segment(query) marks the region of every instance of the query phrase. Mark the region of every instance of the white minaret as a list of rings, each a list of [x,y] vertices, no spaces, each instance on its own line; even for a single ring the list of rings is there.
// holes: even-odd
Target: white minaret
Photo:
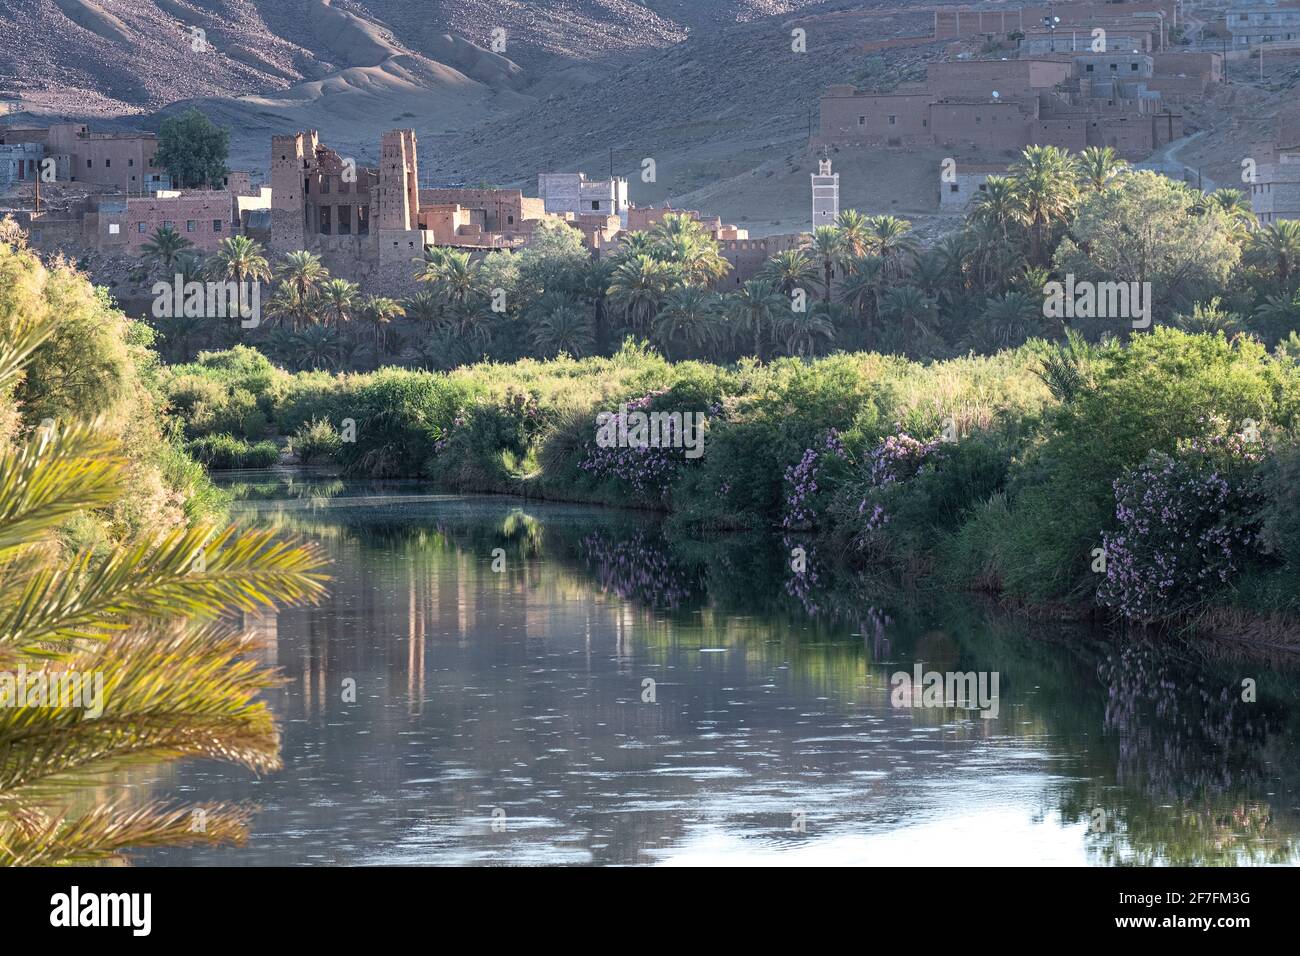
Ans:
[[[814,229],[820,226],[833,225],[838,216],[839,208],[839,194],[838,173],[831,173],[831,160],[822,158],[819,162],[819,171],[811,175],[812,203],[812,225]]]

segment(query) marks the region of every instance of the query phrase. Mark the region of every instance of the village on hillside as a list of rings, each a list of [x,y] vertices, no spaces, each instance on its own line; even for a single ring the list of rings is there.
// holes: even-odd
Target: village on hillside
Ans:
[[[889,38],[867,46],[862,53],[948,42],[950,55],[925,62],[925,79],[881,91],[834,84],[822,92],[819,120],[806,145],[812,172],[803,230],[754,234],[709,212],[636,203],[637,177],[590,178],[582,172],[538,170],[535,190],[435,183],[420,178],[417,130],[398,128],[382,134],[377,168],[340,154],[310,129],[272,136],[264,168],[228,171],[217,188],[179,188],[156,162],[157,135],[144,132],[97,132],[87,123],[56,123],[40,127],[0,125],[0,215],[11,215],[28,233],[33,247],[115,266],[139,253],[161,227],[177,230],[199,253],[212,253],[227,237],[246,235],[277,255],[304,249],[319,255],[331,274],[390,295],[410,290],[409,263],[428,247],[446,247],[474,254],[526,247],[541,221],[562,221],[578,231],[594,258],[618,252],[621,235],[649,229],[670,213],[690,216],[704,227],[732,268],[717,285],[734,288],[755,277],[776,254],[808,245],[812,227],[833,223],[840,211],[837,159],[875,150],[945,154],[932,170],[929,206],[937,217],[961,215],[991,176],[1003,175],[1025,147],[1050,144],[1073,152],[1108,146],[1121,158],[1205,187],[1198,172],[1175,157],[1186,142],[1184,108],[1216,93],[1236,70],[1239,83],[1249,82],[1255,61],[1300,56],[1300,9],[1263,3],[1235,4],[1211,23],[1179,0],[1076,1],[1041,4],[934,8],[932,34]],[[1272,141],[1241,144],[1251,172],[1241,180],[1260,223],[1300,217],[1300,132],[1278,119]]]

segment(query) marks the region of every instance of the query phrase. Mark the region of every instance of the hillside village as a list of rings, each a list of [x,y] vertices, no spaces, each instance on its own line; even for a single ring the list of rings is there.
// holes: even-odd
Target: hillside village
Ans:
[[[366,165],[330,146],[315,129],[272,134],[263,167],[228,171],[219,188],[177,189],[155,161],[157,134],[141,131],[100,132],[85,122],[0,126],[0,214],[10,214],[26,229],[35,247],[109,265],[137,256],[160,227],[174,227],[200,253],[212,253],[226,237],[247,235],[278,256],[302,248],[319,254],[331,273],[388,296],[411,291],[410,261],[432,246],[463,250],[475,255],[527,247],[539,223],[558,220],[577,230],[594,259],[619,251],[621,236],[650,228],[672,211],[700,221],[731,267],[722,284],[740,287],[778,253],[807,246],[812,226],[833,222],[840,209],[840,178],[859,156],[921,155],[930,166],[923,205],[941,233],[943,218],[957,215],[1029,145],[1054,145],[1074,152],[1108,146],[1121,158],[1191,182],[1193,173],[1169,154],[1207,132],[1188,137],[1187,111],[1218,95],[1252,57],[1284,60],[1300,51],[1300,10],[1244,2],[1221,14],[1222,30],[1215,31],[1205,12],[1175,0],[1078,1],[1047,4],[909,8],[910,25],[923,15],[933,18],[928,30],[865,44],[861,54],[912,49],[941,52],[922,60],[923,78],[877,90],[843,83],[824,88],[805,146],[804,228],[749,228],[725,222],[716,211],[673,208],[672,201],[638,203],[639,193],[654,191],[654,177],[593,176],[574,170],[538,169],[531,190],[435,182],[421,174],[417,129],[383,131],[376,149],[378,165]],[[1300,139],[1281,114],[1272,139],[1242,149],[1255,165],[1250,201],[1261,223],[1300,216]],[[842,18],[895,18],[896,13],[869,10],[836,14]],[[819,176],[830,202],[816,209]],[[1206,28],[1223,34],[1218,51]]]

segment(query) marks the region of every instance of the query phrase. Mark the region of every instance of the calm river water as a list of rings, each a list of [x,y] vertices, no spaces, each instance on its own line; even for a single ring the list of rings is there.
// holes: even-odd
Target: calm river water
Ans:
[[[333,558],[331,595],[324,605],[247,619],[267,637],[266,656],[289,680],[271,699],[282,728],[284,769],[261,777],[227,765],[192,761],[132,780],[141,797],[242,801],[259,806],[248,846],[163,850],[134,854],[138,864],[934,864],[1295,863],[1300,822],[1300,705],[1294,666],[1164,641],[1159,645],[1008,620],[959,597],[834,580],[813,562],[801,578],[790,570],[791,540],[758,535],[692,543],[645,515],[504,499],[439,495],[418,487],[326,484],[245,486],[244,516],[319,540]],[[996,673],[996,697],[970,702],[926,700],[893,693],[892,674]],[[1242,700],[1245,680],[1255,681],[1255,701]]]

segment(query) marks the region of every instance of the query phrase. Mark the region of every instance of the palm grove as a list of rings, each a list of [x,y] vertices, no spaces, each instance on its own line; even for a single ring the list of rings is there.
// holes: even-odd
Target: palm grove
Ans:
[[[729,265],[698,221],[671,213],[649,231],[625,234],[615,254],[593,260],[573,228],[544,222],[528,248],[477,256],[455,248],[429,247],[412,268],[421,290],[405,298],[362,294],[357,284],[331,276],[317,255],[298,250],[273,263],[259,244],[245,237],[230,238],[205,262],[183,236],[164,226],[144,248],[150,264],[165,276],[275,282],[262,330],[250,333],[225,319],[180,316],[159,327],[171,357],[183,361],[200,349],[254,343],[276,361],[297,369],[362,369],[388,364],[443,370],[473,361],[611,354],[627,336],[645,340],[668,358],[730,361],[749,354],[761,359],[869,349],[929,359],[1012,347],[1034,337],[1062,337],[1065,323],[1043,318],[1043,286],[1068,273],[1081,280],[1152,282],[1156,320],[1188,329],[1252,333],[1271,345],[1288,335],[1300,313],[1296,295],[1300,224],[1288,220],[1257,229],[1244,193],[1224,188],[1207,195],[1156,174],[1131,170],[1108,148],[1090,148],[1077,157],[1051,146],[1029,148],[1004,177],[990,177],[959,228],[924,247],[903,218],[843,211],[834,225],[816,228],[804,246],[774,256],[756,278],[729,288]],[[1124,334],[1119,324],[1083,320],[1076,327],[1088,339]]]

